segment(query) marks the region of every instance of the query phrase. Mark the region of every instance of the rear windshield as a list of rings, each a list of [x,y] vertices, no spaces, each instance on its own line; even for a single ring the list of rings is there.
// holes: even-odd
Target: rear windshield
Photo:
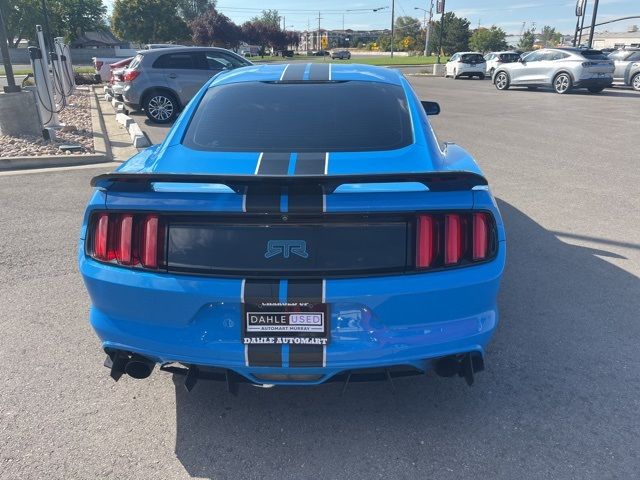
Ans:
[[[346,82],[300,83],[246,82],[217,86],[209,89],[196,110],[182,143],[191,149],[211,151],[258,151],[297,152],[368,151],[397,149],[409,145],[413,141],[411,121],[404,92],[402,87],[383,83],[350,81]]]
[[[502,62],[509,63],[515,62],[520,58],[520,54],[516,53],[503,53],[505,54],[500,54],[500,59]]]
[[[583,56],[588,59],[593,60],[605,60],[609,59],[609,58],[606,54],[599,50],[584,50],[580,52],[582,56]]]
[[[461,62],[464,63],[481,63],[485,62],[484,58],[482,55],[478,54],[465,54],[461,56]]]

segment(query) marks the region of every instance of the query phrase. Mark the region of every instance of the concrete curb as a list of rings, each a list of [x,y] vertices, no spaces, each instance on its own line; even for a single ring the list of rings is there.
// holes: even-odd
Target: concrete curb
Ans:
[[[104,86],[103,94],[106,101],[111,104],[116,114],[116,120],[122,127],[126,129],[129,134],[133,146],[138,149],[142,149],[150,146],[151,144],[150,140],[133,118],[126,114],[123,102],[118,100],[113,97],[109,88]]]
[[[0,171],[23,169],[38,169],[50,167],[60,167],[97,164],[103,163],[111,161],[111,155],[99,106],[96,96],[95,91],[91,89],[90,94],[90,104],[92,124],[94,149],[95,153],[91,154],[61,155],[51,155],[20,157],[0,157]]]

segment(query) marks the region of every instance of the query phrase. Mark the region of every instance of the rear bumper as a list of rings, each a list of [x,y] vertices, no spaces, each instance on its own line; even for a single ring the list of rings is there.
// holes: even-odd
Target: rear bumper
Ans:
[[[247,364],[245,348],[241,338],[241,279],[232,279],[147,273],[101,264],[85,257],[82,247],[79,254],[80,269],[92,301],[90,320],[104,348],[134,352],[160,363],[172,362],[229,369],[254,383],[293,384],[318,384],[350,370],[405,365],[424,371],[430,368],[432,359],[465,352],[482,352],[499,322],[496,299],[505,260],[505,242],[500,242],[497,258],[491,262],[471,267],[423,274],[332,280],[326,280],[326,301],[330,307],[330,342],[326,348],[324,367],[289,368],[285,346],[282,367],[254,367]],[[264,381],[265,376],[288,375],[317,375],[316,379],[301,381]]]
[[[578,88],[601,87],[606,88],[612,86],[613,82],[613,77],[607,77],[605,78],[595,78],[579,79],[575,82],[574,86]]]

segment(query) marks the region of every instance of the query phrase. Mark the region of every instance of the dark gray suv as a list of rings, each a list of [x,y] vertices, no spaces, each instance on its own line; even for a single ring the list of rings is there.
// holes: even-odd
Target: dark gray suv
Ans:
[[[221,72],[241,67],[252,65],[248,60],[226,49],[210,47],[175,47],[140,51],[123,74],[124,87],[122,91],[123,101],[129,110],[144,110],[150,120],[157,123],[170,123],[209,78]]]

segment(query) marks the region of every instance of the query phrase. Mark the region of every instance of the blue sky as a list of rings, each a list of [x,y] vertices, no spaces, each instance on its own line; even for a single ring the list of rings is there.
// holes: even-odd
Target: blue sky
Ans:
[[[342,29],[344,13],[344,27],[354,29],[371,29],[384,28],[390,25],[391,12],[390,7],[376,12],[364,10],[391,6],[391,0],[260,0],[218,0],[218,10],[225,14],[237,23],[241,23],[258,14],[261,9],[269,8],[278,9],[285,18],[288,29],[305,30],[309,24],[312,29],[318,27],[317,10],[323,10],[321,24],[323,28],[334,29]],[[509,33],[519,33],[523,22],[527,22],[527,29],[535,21],[538,31],[542,25],[554,26],[564,33],[572,33],[575,25],[575,0],[446,0],[446,8],[470,20],[473,26],[481,25],[486,26],[497,25]],[[600,21],[631,15],[640,15],[640,0],[600,0],[598,19]],[[423,13],[413,7],[428,8],[429,0],[396,0],[396,15],[408,15],[422,18]],[[611,24],[608,28],[612,31],[624,31],[629,23],[640,24],[640,19]],[[594,0],[588,0],[588,23]]]

